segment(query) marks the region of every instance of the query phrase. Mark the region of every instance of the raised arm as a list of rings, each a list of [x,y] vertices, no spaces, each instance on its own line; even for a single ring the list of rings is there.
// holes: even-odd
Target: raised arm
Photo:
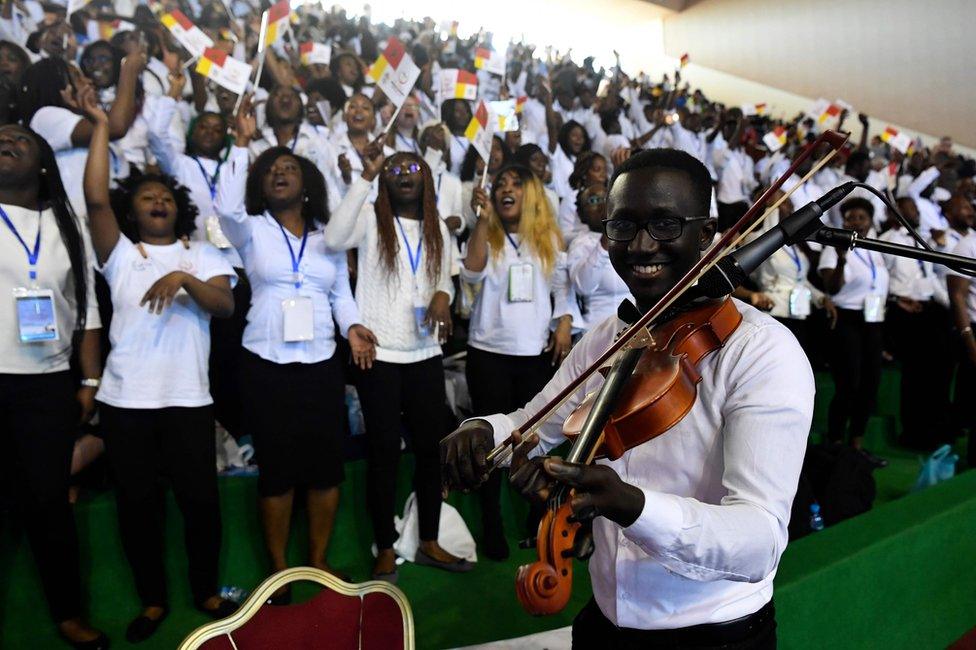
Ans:
[[[233,246],[239,250],[251,240],[251,224],[247,217],[245,202],[245,193],[249,164],[249,155],[248,146],[257,129],[255,117],[250,94],[243,99],[236,118],[235,141],[228,156],[227,163],[222,169],[218,179],[214,204],[215,210],[220,220],[221,229]]]
[[[354,180],[347,193],[334,212],[324,230],[325,245],[334,250],[347,250],[359,246],[366,234],[366,223],[361,214],[374,181],[382,168],[385,158],[382,146],[377,140],[368,146],[364,158],[364,169],[361,176]]]
[[[85,170],[83,183],[93,245],[99,263],[104,264],[119,240],[120,232],[116,218],[111,207],[109,195],[109,124],[108,117],[98,104],[93,87],[89,86],[83,89],[78,98],[80,106],[87,116],[90,124],[94,125],[91,137]]]
[[[488,243],[487,238],[489,221],[494,211],[493,207],[487,193],[483,188],[476,186],[473,190],[471,205],[475,212],[480,207],[481,211],[467,244],[466,255],[463,261],[463,265],[465,279],[470,282],[476,282],[483,278],[488,259]]]
[[[170,88],[168,95],[156,102],[156,109],[149,122],[148,138],[151,151],[156,158],[160,168],[163,172],[171,176],[176,176],[177,168],[176,163],[179,155],[170,138],[170,127],[176,108],[176,104],[182,95],[185,79],[183,75],[171,75],[169,76]]]
[[[110,140],[116,140],[125,136],[134,120],[136,104],[135,97],[138,79],[145,66],[146,60],[144,54],[128,56],[123,60],[115,100],[107,115]],[[78,147],[89,146],[95,126],[89,119],[83,119],[78,122],[71,135],[72,144]],[[73,103],[80,109],[80,96],[76,96]],[[65,94],[68,89],[62,90],[62,96],[71,103],[69,96]]]

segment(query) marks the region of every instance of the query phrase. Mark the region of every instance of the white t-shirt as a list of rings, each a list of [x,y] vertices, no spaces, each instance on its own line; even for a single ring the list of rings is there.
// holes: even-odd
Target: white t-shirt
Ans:
[[[872,251],[854,250],[847,253],[844,268],[844,283],[839,292],[830,298],[838,308],[853,310],[863,310],[867,294],[876,294],[886,298],[888,291],[889,276],[882,254]],[[818,270],[837,268],[837,249],[825,246],[819,261]]]
[[[88,148],[74,146],[71,137],[77,124],[83,117],[67,109],[54,106],[45,106],[38,110],[31,120],[30,127],[46,140],[54,151],[63,185],[76,214],[83,217],[87,212],[83,188],[83,177],[88,154]]]
[[[0,373],[20,375],[50,373],[68,370],[77,313],[74,279],[67,250],[64,245],[52,210],[45,209],[38,220],[38,211],[5,204],[1,207],[28,247],[33,250],[40,222],[41,234],[39,254],[37,261],[37,288],[53,290],[59,340],[29,343],[21,343],[13,295],[14,288],[30,288],[28,255],[14,234],[4,223],[0,222],[0,333]],[[87,227],[79,225],[83,242],[86,267],[87,302],[86,329],[99,329],[101,325],[94,285],[94,257]]]
[[[110,328],[111,351],[108,357],[97,399],[106,404],[121,408],[144,409],[205,406],[213,402],[209,391],[208,362],[210,347],[210,315],[182,289],[171,304],[160,314],[150,313],[147,305],[140,305],[144,295],[157,280],[174,271],[183,271],[204,282],[218,276],[228,276],[235,282],[236,274],[217,249],[206,242],[190,241],[188,249],[181,241],[165,246],[142,244],[147,256],[143,258],[137,246],[121,235],[117,244],[100,270],[110,287],[113,306],[113,316]]]

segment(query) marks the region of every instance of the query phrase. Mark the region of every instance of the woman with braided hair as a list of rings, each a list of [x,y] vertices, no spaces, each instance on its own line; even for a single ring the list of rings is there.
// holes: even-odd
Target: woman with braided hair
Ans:
[[[448,430],[441,344],[449,338],[451,327],[451,253],[448,229],[437,213],[436,192],[430,167],[418,155],[404,151],[385,159],[378,141],[367,147],[362,175],[356,179],[325,229],[327,246],[334,249],[359,248],[356,297],[364,323],[377,336],[376,361],[358,372],[357,384],[364,414],[368,446],[368,502],[378,553],[372,574],[377,579],[396,581],[394,542],[395,489],[402,421],[410,435],[416,463],[414,486],[418,506],[420,543],[415,562],[452,571],[469,571],[473,565],[446,552],[437,543],[441,498],[438,443]],[[372,182],[381,175],[375,204],[367,201]]]

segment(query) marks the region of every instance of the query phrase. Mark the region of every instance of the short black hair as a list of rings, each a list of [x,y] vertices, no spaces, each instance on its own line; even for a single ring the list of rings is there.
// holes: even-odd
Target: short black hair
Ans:
[[[586,130],[582,124],[574,120],[568,120],[563,124],[558,133],[557,141],[565,153],[569,154],[569,134],[574,128],[578,128],[583,132],[584,142],[580,152],[589,151],[591,147],[591,140]]]
[[[861,165],[870,160],[870,156],[868,152],[859,149],[851,152],[845,164],[845,170],[848,172],[858,166]]]
[[[521,164],[525,166],[529,166],[531,158],[537,153],[540,153],[545,156],[548,161],[549,157],[538,145],[533,143],[521,145],[515,152],[512,157],[512,161]]]
[[[177,238],[188,237],[195,231],[199,210],[191,198],[188,190],[172,177],[164,174],[143,174],[133,167],[133,171],[127,179],[117,181],[117,186],[110,192],[110,202],[122,233],[133,242],[140,241],[136,222],[132,217],[132,201],[141,187],[148,183],[159,183],[172,193],[177,209],[177,214],[174,230]]]
[[[687,175],[692,183],[701,214],[709,214],[711,205],[712,185],[711,175],[703,163],[693,156],[681,150],[666,148],[656,148],[642,151],[630,157],[615,169],[609,185],[611,189],[619,177],[626,173],[641,169],[661,167],[678,171]]]
[[[257,157],[247,177],[245,196],[245,208],[248,215],[260,215],[267,210],[263,190],[263,179],[274,163],[280,156],[290,156],[297,160],[302,171],[303,192],[308,201],[303,201],[302,210],[303,219],[310,230],[327,223],[329,219],[329,212],[325,179],[321,172],[311,160],[296,154],[290,148],[283,146],[276,146],[266,150]]]
[[[845,214],[850,210],[859,208],[864,210],[873,218],[875,210],[874,206],[870,200],[862,197],[852,197],[844,201],[840,206],[841,215]]]

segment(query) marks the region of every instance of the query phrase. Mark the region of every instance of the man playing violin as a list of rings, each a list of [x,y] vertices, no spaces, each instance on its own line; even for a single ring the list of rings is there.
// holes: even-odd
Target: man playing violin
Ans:
[[[595,550],[589,562],[594,598],[578,613],[573,626],[574,648],[724,647],[773,648],[776,642],[772,597],[776,567],[788,541],[787,526],[800,472],[813,411],[814,381],[807,357],[788,330],[765,313],[736,300],[742,321],[721,348],[699,363],[698,398],[688,414],[662,436],[626,451],[617,461],[601,460],[592,465],[573,464],[541,455],[563,442],[562,423],[587,393],[598,389],[603,379],[598,372],[538,430],[538,446],[529,453],[514,454],[509,481],[529,500],[544,500],[558,483],[573,487],[572,510],[579,519],[592,518]],[[607,201],[607,255],[643,312],[653,306],[698,260],[713,238],[717,222],[708,216],[712,185],[707,168],[686,152],[658,148],[634,155],[615,171]],[[445,481],[452,487],[475,488],[490,472],[487,454],[602,354],[627,324],[613,316],[585,334],[545,389],[521,410],[468,421],[440,443]]]

